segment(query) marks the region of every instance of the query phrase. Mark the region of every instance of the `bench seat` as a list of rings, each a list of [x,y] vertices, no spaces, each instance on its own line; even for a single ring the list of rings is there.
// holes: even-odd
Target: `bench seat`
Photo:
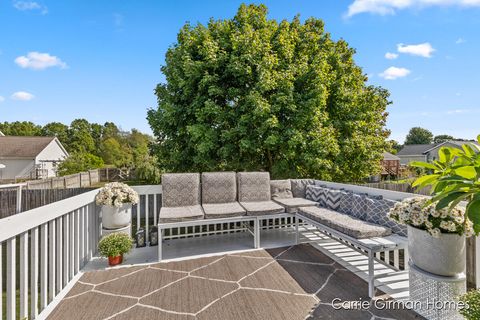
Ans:
[[[273,198],[273,202],[274,201],[279,204],[286,208],[287,213],[293,213],[297,212],[298,208],[301,207],[315,206],[319,203],[313,201],[302,198],[296,197],[298,198]]]
[[[252,216],[267,215],[284,213],[286,209],[282,206],[272,201],[254,201],[252,202],[240,202],[243,208],[247,211],[247,215]]]
[[[162,207],[160,211],[159,218],[159,223],[167,223],[187,221],[193,220],[204,219],[204,211],[200,205],[194,205],[192,206],[170,207]]]
[[[354,218],[351,216],[334,211],[326,208],[314,207],[300,207],[297,215],[303,216],[340,232],[354,238],[360,239],[389,236],[392,233],[390,229],[385,227]]]
[[[246,214],[246,210],[237,202],[231,202],[227,203],[214,203],[202,204],[206,219],[226,218],[238,216],[243,216]]]

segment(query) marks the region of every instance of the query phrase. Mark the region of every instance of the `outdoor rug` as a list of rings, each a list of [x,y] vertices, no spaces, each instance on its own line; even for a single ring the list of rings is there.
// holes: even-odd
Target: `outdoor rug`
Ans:
[[[412,311],[400,308],[383,310],[372,305],[359,308],[341,308],[341,301],[369,301],[367,283],[307,243],[296,246],[240,253],[139,266],[94,271],[85,273],[50,315],[48,319],[92,320],[101,319],[124,320],[136,319],[189,320],[193,319],[210,320],[256,320],[283,319],[287,320],[316,319],[423,319]],[[337,302],[334,307],[332,301]]]

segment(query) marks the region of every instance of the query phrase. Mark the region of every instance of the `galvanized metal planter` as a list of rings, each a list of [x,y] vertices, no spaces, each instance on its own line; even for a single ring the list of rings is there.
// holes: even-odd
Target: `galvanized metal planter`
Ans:
[[[131,216],[132,204],[128,203],[124,203],[121,207],[106,206],[102,206],[102,220],[103,228],[108,229],[117,229],[122,228],[128,226],[131,222]]]
[[[466,262],[466,247],[465,236],[461,236],[456,234],[448,234],[442,233],[439,238],[435,238],[426,231],[408,225],[408,236],[410,257],[414,265],[423,270],[432,274],[449,277],[458,275],[465,272]]]

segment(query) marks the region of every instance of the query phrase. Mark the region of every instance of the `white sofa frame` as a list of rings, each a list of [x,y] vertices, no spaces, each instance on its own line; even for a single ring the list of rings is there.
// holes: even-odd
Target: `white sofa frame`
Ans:
[[[404,253],[405,268],[407,268],[408,254],[408,238],[394,234],[383,237],[376,237],[360,239],[355,238],[338,231],[309,218],[304,216],[300,212],[296,214],[296,227],[296,243],[299,244],[299,220],[307,223],[315,227],[321,232],[332,238],[340,241],[358,252],[362,254],[366,254],[368,258],[368,294],[371,299],[375,296],[375,279],[383,277],[380,275],[375,276],[374,265],[375,261],[395,270],[400,271],[398,260],[398,250],[403,249]],[[387,261],[380,260],[380,253],[394,251],[394,257],[395,261],[394,266],[390,265]]]

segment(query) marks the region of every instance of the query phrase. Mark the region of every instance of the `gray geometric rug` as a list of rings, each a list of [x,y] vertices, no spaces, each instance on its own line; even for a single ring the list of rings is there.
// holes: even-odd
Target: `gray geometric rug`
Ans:
[[[381,308],[357,309],[350,310],[343,308],[336,310],[340,305],[332,306],[332,301],[369,301],[367,283],[363,280],[308,244],[302,244],[296,246],[232,254],[179,261],[87,272],[81,278],[50,315],[48,319],[77,319],[94,320],[98,319],[131,320],[137,319],[188,320],[192,319],[211,320],[271,320],[282,319],[286,320],[319,319],[424,319],[412,311],[406,310],[381,310]]]

